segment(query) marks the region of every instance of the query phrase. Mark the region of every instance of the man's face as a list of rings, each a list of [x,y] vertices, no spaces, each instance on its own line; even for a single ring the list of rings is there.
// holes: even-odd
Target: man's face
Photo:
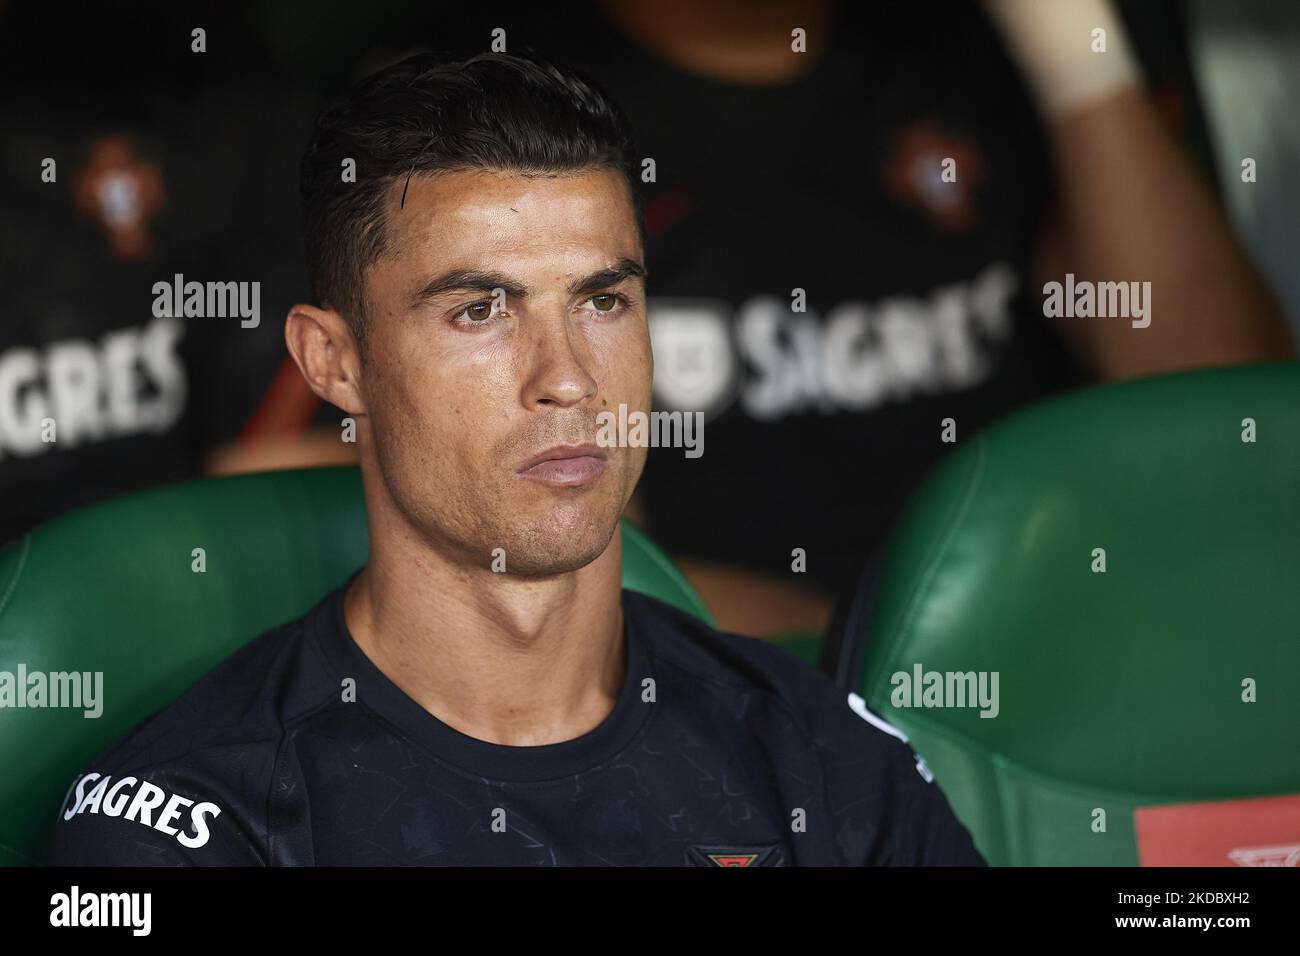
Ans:
[[[652,371],[640,243],[625,180],[615,171],[604,170],[545,177],[476,169],[412,178],[400,209],[401,182],[390,195],[387,224],[390,254],[366,269],[368,340],[362,382],[374,445],[388,491],[407,521],[438,551],[470,567],[490,568],[496,548],[504,549],[506,572],[532,575],[562,573],[584,566],[605,551],[645,463],[646,448],[595,448],[598,412],[649,411]],[[591,454],[578,457],[556,446],[585,446]]]

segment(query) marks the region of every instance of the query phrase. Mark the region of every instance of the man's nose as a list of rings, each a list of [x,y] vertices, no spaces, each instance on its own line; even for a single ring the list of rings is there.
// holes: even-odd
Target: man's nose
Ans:
[[[597,383],[590,371],[591,355],[581,331],[566,316],[536,324],[528,342],[529,355],[526,366],[529,370],[523,397],[528,408],[550,405],[570,408],[592,397],[597,393]]]

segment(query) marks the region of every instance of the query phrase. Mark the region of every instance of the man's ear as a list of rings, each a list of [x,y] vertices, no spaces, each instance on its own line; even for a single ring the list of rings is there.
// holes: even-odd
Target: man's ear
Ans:
[[[347,321],[336,311],[299,303],[291,307],[286,318],[285,329],[286,345],[307,384],[319,397],[351,415],[366,414],[366,408],[361,385],[361,364],[358,346]]]

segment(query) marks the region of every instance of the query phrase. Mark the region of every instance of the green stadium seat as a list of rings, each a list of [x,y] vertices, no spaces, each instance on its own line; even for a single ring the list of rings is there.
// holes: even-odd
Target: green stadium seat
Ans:
[[[1300,793],[1300,365],[1286,364],[1199,371],[1083,390],[1036,405],[965,439],[914,498],[886,549],[865,629],[857,633],[844,683],[911,738],[990,863],[1001,865],[1137,865],[1133,810],[1137,807]],[[981,718],[977,708],[894,707],[895,673],[998,671],[1000,708],[996,718]],[[1257,681],[1257,701],[1243,702],[1243,680]],[[1093,832],[1096,809],[1105,810],[1106,832]],[[1255,422],[1255,442],[1243,441],[1244,419]],[[1105,573],[1093,571],[1097,548],[1105,550]]]

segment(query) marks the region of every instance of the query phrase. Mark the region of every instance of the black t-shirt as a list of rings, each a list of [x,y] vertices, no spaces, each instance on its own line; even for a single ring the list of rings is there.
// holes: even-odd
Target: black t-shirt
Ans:
[[[87,865],[982,865],[984,860],[903,735],[818,673],[770,643],[719,632],[654,598],[622,591],[629,667],[615,707],[596,728],[570,741],[535,747],[502,746],[468,737],[433,717],[377,669],[348,635],[340,588],[301,618],[258,637],[96,759],[70,791],[56,821],[52,863]]]

